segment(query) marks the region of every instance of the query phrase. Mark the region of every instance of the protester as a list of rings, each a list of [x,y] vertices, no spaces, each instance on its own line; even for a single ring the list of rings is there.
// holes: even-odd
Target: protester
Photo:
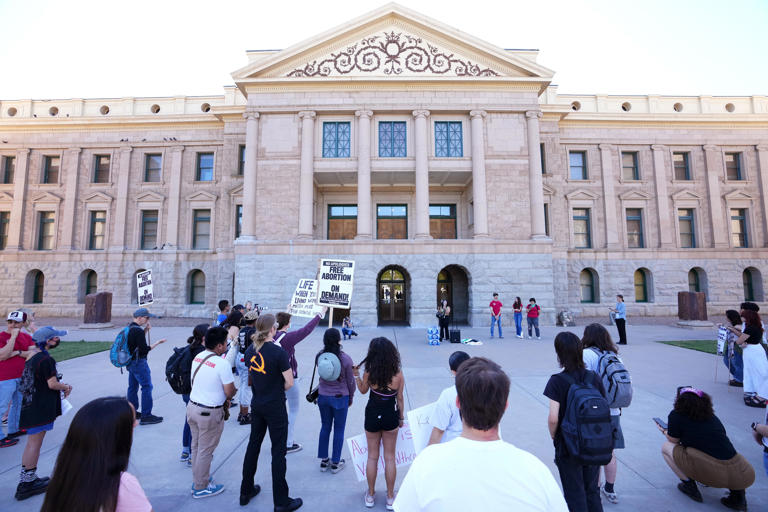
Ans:
[[[219,442],[224,426],[227,403],[235,393],[234,380],[229,364],[221,357],[227,350],[227,331],[221,327],[211,327],[204,336],[205,349],[194,358],[192,365],[192,389],[187,410],[187,419],[191,432],[191,453],[193,478],[192,497],[198,499],[220,494],[224,489],[224,485],[213,483],[210,479],[210,467],[215,449]]]
[[[0,441],[0,448],[13,446],[19,442],[18,437],[26,434],[26,430],[19,428],[19,422],[22,399],[19,384],[24,368],[26,359],[37,351],[33,338],[21,330],[28,318],[25,312],[13,311],[7,316],[7,329],[0,333],[0,411],[7,411],[7,433]]]
[[[22,458],[22,464],[19,483],[15,495],[16,500],[23,500],[46,491],[49,482],[49,478],[39,478],[36,472],[41,448],[46,432],[51,431],[57,417],[62,414],[62,391],[64,397],[68,397],[72,390],[72,386],[61,382],[56,367],[56,362],[48,352],[59,345],[61,337],[68,333],[64,330],[57,330],[52,327],[43,327],[36,330],[33,338],[39,351],[26,361],[20,385],[24,389],[29,389],[30,393],[23,396],[20,420],[20,426],[26,429],[28,434]]]
[[[759,314],[760,308],[756,303],[747,301],[749,302],[742,302],[740,305],[740,314],[746,310],[752,311]],[[768,340],[766,338],[766,332],[764,323],[761,320],[761,326],[763,330],[762,341],[763,344],[768,344]],[[742,332],[744,329],[745,325],[742,325]]]
[[[599,363],[601,356],[610,353],[618,355],[618,350],[606,328],[600,324],[594,323],[586,327],[582,338],[583,354],[585,369],[599,374]],[[600,492],[611,503],[618,504],[618,497],[614,488],[617,472],[617,460],[613,454],[610,463],[604,466],[605,484],[600,487]],[[614,450],[626,448],[620,424],[621,409],[611,408],[610,412],[614,438]]]
[[[42,507],[40,512],[151,512],[152,507],[136,477],[127,472],[133,438],[133,430],[138,423],[132,404],[122,397],[102,397],[94,400],[81,407],[75,415],[59,453]]]
[[[658,424],[659,429],[667,438],[662,447],[663,458],[670,468],[681,480],[677,488],[696,502],[702,502],[703,498],[697,486],[697,481],[709,487],[730,489],[729,496],[721,498],[721,503],[729,508],[737,510],[747,510],[745,490],[754,483],[755,477],[754,469],[742,455],[737,453],[726,434],[725,428],[714,413],[711,397],[702,391],[691,387],[679,388],[673,409],[669,414],[667,429]]]
[[[297,385],[287,388],[286,392],[288,412],[287,453],[294,453],[302,450],[302,445],[294,442],[294,431],[299,410],[300,397],[298,365],[295,355],[295,346],[308,336],[314,329],[325,315],[328,308],[324,306],[320,313],[314,316],[304,327],[292,332],[287,332],[291,325],[291,314],[284,312],[280,312],[275,316],[278,324],[275,343],[286,351],[293,374],[293,379]]]
[[[383,444],[385,475],[387,493],[386,504],[387,510],[393,510],[396,469],[395,453],[398,430],[403,424],[404,416],[403,397],[404,383],[399,352],[393,343],[385,337],[377,337],[370,342],[366,358],[353,369],[358,389],[364,395],[370,390],[369,400],[366,406],[364,426],[368,451],[366,466],[366,474],[368,486],[364,499],[366,507],[374,507],[375,484],[379,459],[379,447]],[[360,366],[364,366],[364,372],[361,378],[359,370]]]
[[[244,316],[240,311],[234,307],[221,326],[227,330],[227,350],[225,358],[230,365],[233,373],[236,373],[236,362],[239,351],[239,335]]]
[[[192,359],[205,349],[204,344],[204,337],[209,327],[209,324],[198,324],[193,330],[192,336],[187,339],[190,349],[190,355]],[[185,463],[189,466],[192,466],[191,455],[191,431],[185,413],[182,443],[183,447],[179,462]],[[190,394],[182,394],[182,398],[185,404],[185,409],[188,404],[190,399]]]
[[[550,377],[543,394],[550,399],[548,421],[549,433],[553,440],[555,449],[555,463],[559,472],[565,499],[571,512],[602,512],[602,507],[598,482],[600,466],[594,465],[583,465],[570,454],[566,448],[561,427],[565,415],[568,396],[572,381],[582,382],[595,388],[605,397],[605,391],[599,376],[585,368],[582,356],[582,347],[580,339],[573,333],[567,331],[559,333],[555,338],[554,344],[559,364],[563,371]]]
[[[26,314],[26,319],[23,324],[23,328],[31,337],[37,329],[35,321],[35,313],[33,310],[26,308],[21,308],[18,310]]]
[[[451,310],[447,300],[442,300],[438,306],[436,316],[438,318],[440,334],[440,341],[446,340],[448,341],[450,340],[449,329]]]
[[[519,339],[523,339],[522,317],[522,313],[523,305],[520,297],[518,296],[513,304],[514,319],[516,331],[516,335]]]
[[[239,382],[237,399],[239,406],[239,412],[237,420],[240,425],[249,425],[251,421],[249,410],[252,397],[251,387],[248,384],[248,366],[245,361],[245,353],[252,342],[251,337],[256,331],[255,324],[259,314],[258,310],[252,309],[245,314],[244,319],[245,326],[239,331],[237,342],[237,351],[235,364]]]
[[[743,332],[732,326],[726,326],[732,333],[738,336],[736,342],[743,351],[743,380],[744,404],[751,407],[765,408],[768,395],[768,361],[765,350],[760,346],[763,332],[759,315],[751,310],[741,310],[741,315],[745,325]]]
[[[531,297],[529,300],[529,304],[526,305],[527,327],[528,333],[528,339],[532,339],[533,330],[535,329],[536,339],[541,340],[539,326],[540,306],[536,302],[535,298]]]
[[[616,297],[616,303],[615,307],[610,309],[614,314],[614,320],[616,324],[619,335],[619,340],[618,344],[623,345],[627,345],[626,330],[626,304],[625,306],[623,295],[619,294]]]
[[[136,310],[133,314],[133,321],[129,326],[129,331],[127,337],[127,347],[133,357],[127,367],[128,371],[128,382],[127,399],[134,406],[141,425],[156,424],[162,422],[163,418],[152,414],[153,407],[151,374],[147,359],[148,353],[157,346],[167,341],[162,339],[150,345],[150,319],[157,316],[150,313],[148,309],[143,307]],[[138,391],[141,385],[141,408],[139,411],[139,402]]]
[[[252,311],[254,309],[252,301],[248,300],[250,301],[246,301],[245,306],[245,313]]]
[[[414,461],[402,484],[394,505],[395,511],[462,512],[470,511],[499,512],[565,512],[567,507],[556,481],[545,465],[533,455],[501,440],[499,434],[499,424],[508,404],[510,379],[497,364],[485,358],[473,358],[461,364],[456,375],[456,388],[463,426],[462,436],[450,442],[425,448]]]
[[[342,322],[342,335],[343,335],[342,339],[351,339],[352,336],[358,336],[354,329],[354,326],[349,316],[345,316]]]
[[[274,512],[287,512],[298,509],[304,503],[300,498],[289,498],[289,488],[285,478],[286,472],[286,440],[288,433],[288,417],[285,404],[286,398],[285,391],[294,385],[293,369],[291,367],[288,354],[273,342],[277,327],[275,315],[266,314],[260,316],[256,322],[256,332],[253,336],[253,344],[246,350],[245,359],[249,366],[249,377],[252,391],[251,414],[251,431],[243,463],[239,505],[244,506],[261,491],[260,485],[253,485],[260,451],[266,432],[269,431],[271,446],[271,467]]]
[[[725,314],[733,329],[727,329],[727,341],[723,351],[723,362],[728,369],[732,378],[728,381],[730,386],[739,387],[743,387],[743,350],[736,342],[742,333],[740,327],[742,323],[741,317],[738,311],[734,310],[727,310]],[[719,323],[719,327],[725,327],[725,326]]]
[[[494,323],[498,326],[499,339],[503,338],[501,322],[501,309],[503,305],[498,299],[499,294],[494,292],[493,295],[493,300],[489,304],[491,315],[490,338],[494,338]]]
[[[456,404],[457,393],[456,386],[452,385],[442,391],[429,418],[429,423],[432,428],[428,444],[435,444],[452,440],[461,435],[462,431],[462,422],[459,410]],[[470,359],[470,357],[465,351],[454,351],[449,358],[449,368],[452,376],[455,377],[461,364]]]
[[[330,357],[325,360],[333,362],[331,375],[323,375],[323,368],[318,367],[319,378],[319,394],[317,403],[321,419],[321,427],[318,444],[318,458],[320,458],[320,470],[324,472],[330,467],[332,473],[337,473],[345,467],[345,460],[341,458],[341,454],[344,442],[344,435],[348,409],[352,405],[355,389],[355,380],[353,372],[353,362],[350,356],[343,351],[340,342],[341,335],[337,329],[331,328],[325,331],[323,339],[324,348],[316,355],[316,365],[320,359],[322,354],[332,354],[336,359]],[[333,428],[333,443],[331,457],[327,457],[330,435]]]
[[[216,317],[215,325],[220,325],[225,322],[230,312],[230,305],[229,300],[223,299],[218,302],[217,307],[218,305],[219,312]]]
[[[764,468],[768,476],[768,414],[766,414],[765,423],[761,424],[757,423],[752,424],[753,435],[756,442],[760,445],[763,450],[763,458]]]

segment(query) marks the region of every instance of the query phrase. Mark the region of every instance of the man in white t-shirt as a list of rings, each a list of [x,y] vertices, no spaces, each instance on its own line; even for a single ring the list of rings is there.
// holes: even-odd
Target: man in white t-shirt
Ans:
[[[436,444],[442,442],[446,442],[460,436],[462,431],[462,422],[456,402],[457,392],[454,384],[442,391],[437,401],[429,420],[432,430],[428,444]],[[459,366],[471,357],[466,352],[462,351],[455,351],[449,358],[449,367],[452,375],[455,377]]]
[[[205,350],[196,355],[192,363],[192,388],[187,409],[187,420],[192,434],[191,445],[191,454],[193,478],[192,497],[197,499],[212,496],[223,492],[223,485],[213,483],[209,478],[213,453],[219,442],[224,426],[224,403],[231,399],[236,390],[230,364],[222,356],[227,350],[227,331],[221,327],[211,327],[206,333],[204,339]]]
[[[499,436],[499,424],[508,404],[510,381],[499,365],[485,358],[475,357],[461,364],[456,376],[457,404],[462,414],[463,430],[461,436],[449,442],[426,447],[415,459],[401,486],[394,503],[394,510],[398,512],[424,511],[431,512],[464,512],[471,511],[496,512],[567,512],[567,507],[560,489],[548,468],[533,455],[501,440]]]

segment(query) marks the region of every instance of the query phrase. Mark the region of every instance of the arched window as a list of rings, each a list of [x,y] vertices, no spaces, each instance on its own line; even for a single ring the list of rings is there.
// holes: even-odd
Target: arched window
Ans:
[[[31,303],[38,304],[43,303],[44,291],[44,274],[39,270],[35,269],[28,273],[25,281],[24,300],[25,303]]]
[[[97,273],[91,269],[85,269],[80,275],[78,286],[77,295],[78,303],[82,304],[85,303],[85,297],[90,294],[97,293]]]
[[[597,275],[594,270],[587,268],[581,271],[579,276],[581,301],[583,303],[594,303],[598,302],[599,293],[597,283]]]
[[[635,302],[650,302],[650,285],[649,281],[650,273],[647,269],[636,269],[634,276]]]
[[[752,301],[759,302],[763,301],[763,294],[762,279],[760,271],[753,267],[748,267],[743,271],[742,276],[744,295],[744,301]]]
[[[205,274],[200,270],[193,270],[189,275],[189,304],[205,304]]]
[[[696,269],[691,269],[688,274],[688,278],[689,292],[701,292],[701,284],[700,277]]]

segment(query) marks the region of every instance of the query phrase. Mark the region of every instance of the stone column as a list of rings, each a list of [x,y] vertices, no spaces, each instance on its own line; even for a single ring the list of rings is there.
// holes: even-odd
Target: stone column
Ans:
[[[256,239],[257,175],[258,136],[259,120],[260,114],[251,108],[247,108],[243,116],[246,120],[246,137],[244,170],[243,193],[242,227],[240,238],[244,240],[252,240]]]
[[[304,240],[311,240],[313,236],[314,184],[313,186],[314,163],[314,121],[316,114],[312,111],[303,111],[298,113],[299,117],[302,121],[302,132],[299,193],[299,222],[297,239]]]
[[[29,167],[29,149],[21,149],[16,151],[16,156],[14,180],[14,190],[12,208],[10,216],[9,233],[6,250],[21,250],[23,247],[23,225],[25,200]]]
[[[756,148],[758,154],[759,176],[761,203],[763,211],[764,243],[764,246],[768,247],[768,145],[758,145]]]
[[[606,235],[606,247],[609,249],[618,249],[620,245],[619,243],[618,226],[616,204],[616,199],[614,187],[613,152],[614,146],[607,144],[600,144],[602,177],[604,211]]]
[[[428,174],[429,170],[428,157],[428,134],[427,119],[430,114],[429,110],[413,110],[415,128],[414,132],[415,140],[415,233],[414,238],[424,240],[431,239],[429,224],[429,178]]]
[[[484,131],[484,119],[487,115],[485,111],[480,110],[470,111],[471,125],[471,140],[472,162],[473,190],[474,228],[474,238],[489,238],[487,211],[487,188],[485,170],[485,163],[484,152],[485,148]],[[542,203],[542,215],[543,213],[543,201]]]
[[[718,248],[725,248],[729,247],[729,240],[728,231],[720,195],[720,183],[722,175],[723,163],[720,148],[713,145],[705,145],[703,148],[705,152],[707,188],[708,191],[713,247]]]
[[[675,243],[674,240],[675,227],[673,224],[673,218],[671,214],[667,186],[668,175],[664,157],[668,147],[661,145],[652,145],[651,147],[653,154],[655,187],[658,218],[659,240],[659,247],[663,249],[673,248]]]
[[[124,146],[119,149],[118,163],[117,168],[117,199],[116,203],[113,234],[110,245],[111,249],[120,251],[125,249],[125,236],[127,221],[127,211],[130,165],[131,154],[133,148],[129,146]]]
[[[367,240],[372,239],[371,218],[371,120],[373,112],[369,110],[360,110],[355,113],[359,119],[358,124],[358,159],[357,182],[357,233],[355,239],[360,239]]]
[[[184,146],[175,146],[170,149],[170,182],[168,202],[168,208],[166,236],[165,249],[173,250],[178,248],[179,240],[179,230],[178,232],[181,196],[182,165]],[[164,162],[162,167],[166,167]]]
[[[74,239],[75,218],[77,202],[78,182],[79,166],[80,148],[70,148],[65,150],[60,173],[65,179],[65,196],[62,217],[60,220],[62,227],[62,242],[59,247],[62,249],[74,249],[73,243]]]
[[[543,116],[542,112],[538,111],[526,111],[527,127],[527,133],[529,160],[529,188],[530,200],[531,234],[531,239],[547,239],[546,233],[544,213],[544,203],[542,169],[540,145],[540,140],[539,121]],[[474,129],[473,131],[473,141],[474,139]]]

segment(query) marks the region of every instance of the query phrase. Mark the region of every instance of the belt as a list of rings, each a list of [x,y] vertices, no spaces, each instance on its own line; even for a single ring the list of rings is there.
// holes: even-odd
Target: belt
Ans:
[[[196,406],[208,409],[215,409],[222,408],[223,406],[223,404],[218,406],[210,406],[198,403],[191,400],[190,399],[190,403]]]

